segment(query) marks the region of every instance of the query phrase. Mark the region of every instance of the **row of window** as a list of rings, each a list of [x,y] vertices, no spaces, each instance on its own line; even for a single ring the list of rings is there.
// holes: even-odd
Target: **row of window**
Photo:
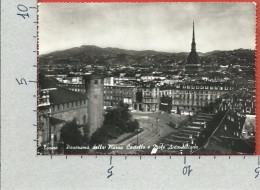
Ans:
[[[80,84],[63,84],[60,86],[64,86],[75,87],[79,87],[84,88],[84,85]]]
[[[220,97],[219,95],[201,96],[197,96],[191,95],[193,96],[188,96],[182,95],[184,96],[179,95],[175,95],[174,97],[173,95],[173,101],[174,103],[174,99],[182,99],[184,101],[190,102],[188,101],[191,100],[196,100],[196,101],[200,100],[213,101]],[[123,97],[119,96],[120,97],[116,96],[105,96],[104,99],[105,100],[118,101],[123,100]],[[145,103],[153,103],[158,102],[158,98],[157,100],[156,97],[154,98],[144,98],[143,101]],[[178,101],[180,100],[176,100]]]
[[[66,103],[56,105],[52,106],[52,110],[55,111],[57,111],[70,108],[76,107],[84,105],[88,104],[87,103],[87,101],[85,100],[80,100],[78,101],[77,101]]]
[[[194,111],[197,110],[201,110],[201,107],[196,107],[184,106],[183,109],[190,109]]]
[[[158,99],[145,99],[144,98],[143,103],[158,103]]]
[[[104,106],[111,106],[115,105],[115,103],[111,101],[104,101]]]
[[[175,102],[171,105],[176,106],[199,106],[204,107],[208,104],[205,102]]]
[[[197,110],[201,110],[202,108],[203,107],[199,107],[187,106],[182,106],[180,107],[186,110],[193,110],[193,111]],[[177,109],[175,106],[175,111]]]
[[[157,92],[151,93],[153,92],[144,92],[144,96],[156,96],[157,97],[159,93]]]
[[[118,101],[123,99],[123,97],[107,96],[103,99],[108,100]]]
[[[231,90],[231,87],[225,86],[226,87],[220,86],[185,86],[184,84],[183,89],[207,89],[214,90],[212,89],[217,90]],[[182,86],[176,86],[176,88],[180,88]]]
[[[172,101],[173,105],[175,102],[188,102],[186,103],[193,102],[195,103],[200,102],[213,102],[216,100],[204,99],[173,99]]]
[[[103,80],[101,78],[100,80],[96,79],[94,80],[94,84],[99,84],[99,80],[101,85],[102,83],[103,85]]]
[[[148,89],[144,88],[143,91],[146,92],[156,92],[157,91],[158,93],[159,89],[160,88],[156,88]]]
[[[186,91],[188,90],[184,91],[178,90],[174,90],[170,91],[172,90],[168,90],[166,91],[162,91],[161,90],[160,95],[164,95],[179,94],[221,94],[224,92],[214,91]]]
[[[104,91],[104,94],[113,95],[124,95],[129,96],[133,94],[133,92],[125,91]]]
[[[208,99],[213,100],[214,98],[214,100],[220,97],[220,95],[196,95],[190,94],[192,95],[176,95],[172,96],[172,98],[176,98],[191,99]]]
[[[79,92],[85,92],[87,90],[83,89],[73,88],[69,88],[69,90]]]

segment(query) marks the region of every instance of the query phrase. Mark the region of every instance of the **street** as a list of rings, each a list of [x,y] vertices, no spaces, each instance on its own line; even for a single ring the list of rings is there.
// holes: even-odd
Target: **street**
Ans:
[[[141,128],[143,129],[143,131],[137,135],[124,141],[116,145],[123,145],[125,149],[119,150],[113,151],[113,153],[122,154],[134,154],[140,152],[144,152],[146,153],[152,149],[154,144],[162,137],[163,137],[176,130],[176,129],[172,128],[167,125],[170,121],[176,123],[178,123],[186,118],[185,116],[181,116],[176,114],[170,114],[158,112],[150,113],[136,112],[132,112],[133,118],[138,120]],[[143,145],[147,148],[143,150],[138,149],[138,145]],[[130,145],[134,148],[132,149],[126,149],[127,148],[125,147]]]

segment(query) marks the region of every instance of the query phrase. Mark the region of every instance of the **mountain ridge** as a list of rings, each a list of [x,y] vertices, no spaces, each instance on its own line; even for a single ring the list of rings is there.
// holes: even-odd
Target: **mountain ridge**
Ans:
[[[155,51],[153,50],[142,50],[142,51],[122,49],[113,47],[109,47],[103,48],[97,46],[91,45],[83,45],[83,46],[57,51],[42,55],[40,55],[40,64],[80,64],[111,65],[117,64],[118,65],[156,65],[178,63],[184,62],[187,58],[189,52],[180,52],[176,53]],[[220,63],[227,60],[232,59],[232,63],[235,63],[237,59],[243,58],[250,56],[251,62],[254,58],[255,53],[254,50],[242,49],[237,49],[235,50],[224,51],[220,50],[216,50],[209,52],[204,53],[198,52],[198,54],[203,60],[208,59],[214,60]]]
[[[83,52],[85,51],[91,54],[92,53],[94,53],[94,51],[98,51],[102,53],[121,54],[137,55],[144,54],[175,54],[179,55],[184,54],[189,54],[189,52],[169,52],[150,50],[134,50],[118,48],[114,47],[110,47],[102,48],[98,46],[92,45],[81,45],[83,46],[70,48],[68,49],[55,51],[45,54],[40,55],[40,57],[51,56],[53,56],[57,54]],[[204,52],[198,52],[199,56],[205,56],[221,52],[226,52],[238,50],[248,50],[250,49],[245,49],[239,48],[241,49],[229,50],[215,50],[203,53]],[[255,50],[250,50],[253,51]]]

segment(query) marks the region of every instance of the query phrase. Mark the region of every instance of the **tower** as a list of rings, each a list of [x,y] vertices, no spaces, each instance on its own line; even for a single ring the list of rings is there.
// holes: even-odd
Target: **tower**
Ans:
[[[102,126],[103,122],[103,110],[104,105],[103,101],[104,87],[104,79],[102,76],[98,75],[90,75],[84,77],[86,88],[86,93],[88,101],[88,118],[89,132],[89,136],[91,136],[96,130]]]
[[[200,60],[200,59],[196,51],[195,33],[195,31],[194,20],[193,23],[193,31],[192,36],[191,51],[188,56],[187,59],[186,65],[185,66],[186,74],[190,75],[194,75],[198,74],[198,71],[199,73],[201,67]]]

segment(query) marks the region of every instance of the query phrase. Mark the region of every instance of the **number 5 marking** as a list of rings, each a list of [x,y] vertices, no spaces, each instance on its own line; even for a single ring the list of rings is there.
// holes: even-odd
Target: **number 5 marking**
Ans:
[[[255,173],[258,174],[254,177],[257,178],[259,176],[260,170],[259,172],[260,167],[258,167],[255,169]]]
[[[17,83],[20,85],[24,84],[27,85],[27,83],[25,79],[23,78],[20,79],[20,81],[16,78]]]
[[[111,167],[106,171],[110,174],[106,177],[108,178],[112,176],[113,174],[112,170],[114,166]]]

